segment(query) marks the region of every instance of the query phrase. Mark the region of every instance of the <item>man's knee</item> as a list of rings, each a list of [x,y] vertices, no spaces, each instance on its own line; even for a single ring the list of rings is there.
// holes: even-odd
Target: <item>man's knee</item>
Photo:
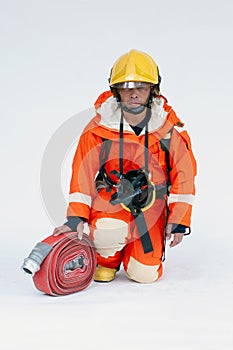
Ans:
[[[111,218],[99,218],[96,222],[96,227],[93,233],[93,238],[96,250],[102,257],[107,258],[111,256],[114,256],[116,252],[118,252],[122,250],[126,244],[128,233],[128,224],[124,221],[119,219]]]
[[[157,265],[150,266],[152,265],[146,265],[138,261],[131,256],[126,269],[126,273],[129,278],[137,282],[142,283],[152,283],[156,281],[162,274],[162,263],[161,263]]]

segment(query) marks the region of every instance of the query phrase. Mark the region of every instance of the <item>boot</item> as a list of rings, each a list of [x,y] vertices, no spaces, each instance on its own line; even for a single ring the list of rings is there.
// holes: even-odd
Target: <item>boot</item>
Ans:
[[[116,268],[110,268],[104,267],[100,265],[97,265],[96,271],[94,275],[94,281],[99,282],[109,282],[115,279],[115,274],[117,270]]]

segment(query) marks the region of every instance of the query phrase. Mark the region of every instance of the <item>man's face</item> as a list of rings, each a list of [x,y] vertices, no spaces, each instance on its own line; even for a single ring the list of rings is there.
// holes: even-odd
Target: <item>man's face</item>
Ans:
[[[145,83],[141,86],[130,88],[117,88],[117,90],[119,94],[121,99],[121,103],[129,109],[133,109],[138,107],[141,105],[146,105],[150,94],[151,88],[150,84]]]

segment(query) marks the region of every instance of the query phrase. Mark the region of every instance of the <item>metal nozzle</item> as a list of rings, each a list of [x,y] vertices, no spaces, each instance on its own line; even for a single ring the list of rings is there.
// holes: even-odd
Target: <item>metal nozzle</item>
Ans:
[[[52,248],[49,244],[45,243],[39,242],[33,249],[27,258],[25,259],[21,268],[23,269],[26,274],[33,276],[40,268],[41,264],[52,249]]]
[[[35,273],[40,269],[40,265],[35,261],[29,258],[29,257],[25,259],[24,258],[24,262],[21,268],[23,269],[25,273],[29,275],[34,276]]]
[[[75,258],[75,259],[70,261],[65,264],[64,268],[64,272],[67,273],[70,269],[70,271],[74,271],[77,268],[83,268],[83,266],[87,266],[88,264],[88,259],[83,256],[84,255],[80,255]]]

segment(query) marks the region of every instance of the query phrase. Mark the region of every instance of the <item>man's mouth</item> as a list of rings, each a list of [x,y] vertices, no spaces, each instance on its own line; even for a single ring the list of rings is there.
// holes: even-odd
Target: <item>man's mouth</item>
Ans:
[[[130,106],[136,107],[142,104],[137,101],[130,101],[126,103]]]

